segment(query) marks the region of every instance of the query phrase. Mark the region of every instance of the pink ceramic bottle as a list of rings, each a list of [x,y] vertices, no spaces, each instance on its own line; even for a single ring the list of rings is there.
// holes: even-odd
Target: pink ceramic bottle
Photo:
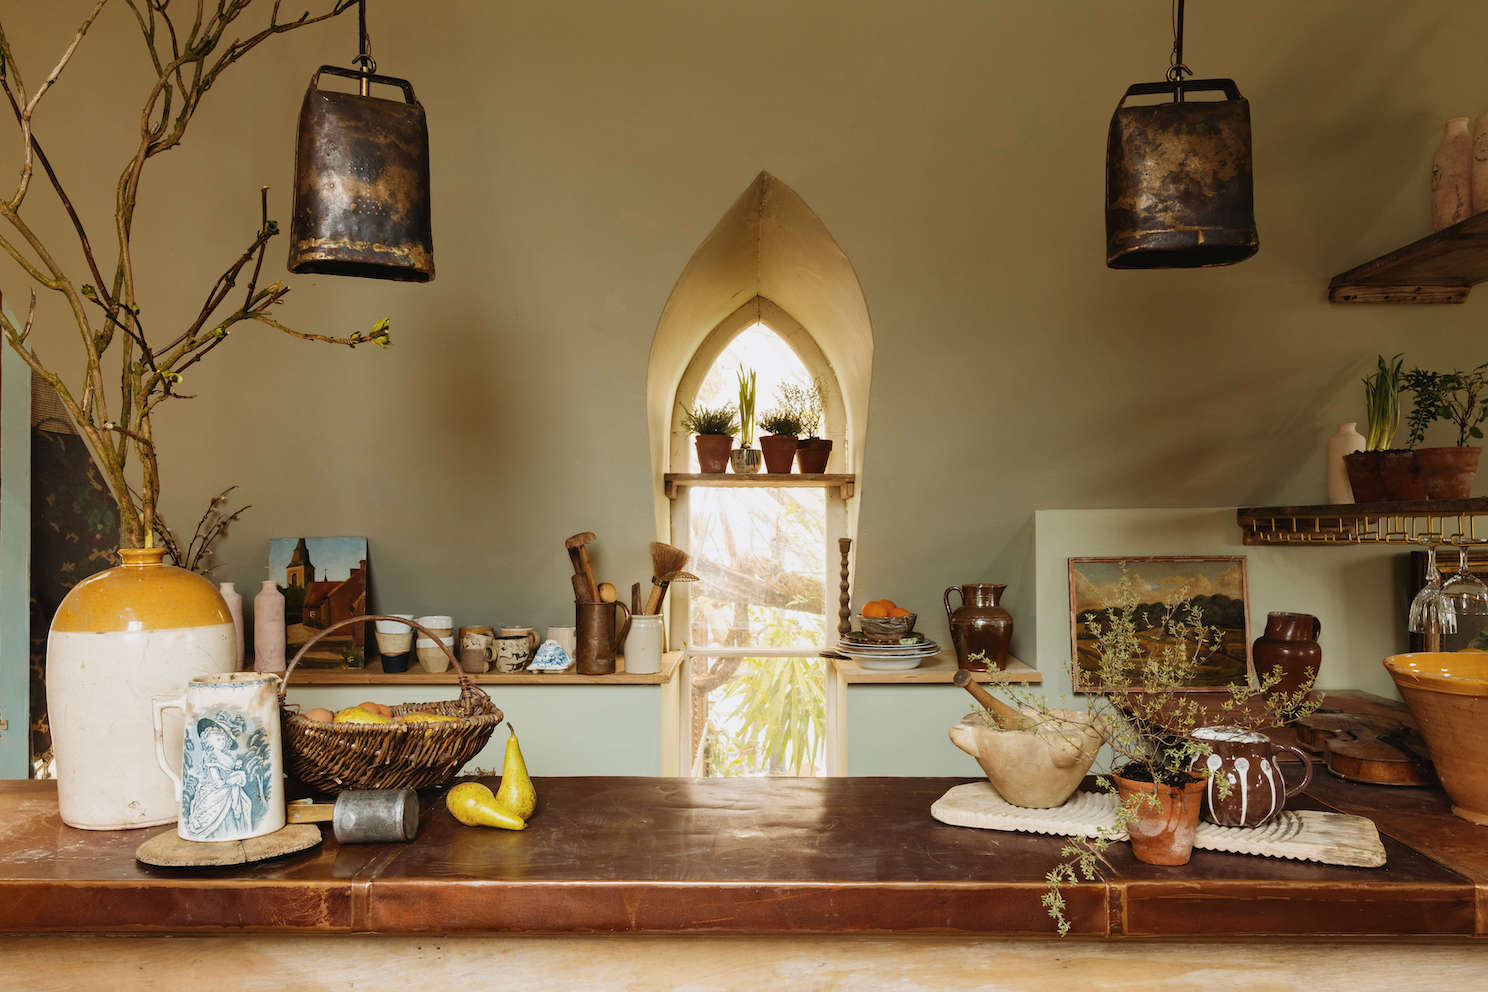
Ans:
[[[1433,158],[1431,182],[1431,209],[1433,230],[1438,231],[1466,219],[1471,213],[1471,181],[1473,161],[1473,137],[1469,129],[1469,117],[1454,117],[1446,122],[1444,136]]]
[[[234,584],[230,582],[220,582],[219,591],[227,605],[233,620],[235,630],[236,652],[236,668],[242,671],[245,661],[245,638],[243,608],[243,598],[236,590]]]
[[[286,642],[285,599],[273,580],[264,580],[260,592],[254,597],[255,642],[255,671],[281,673],[286,670],[285,651]]]

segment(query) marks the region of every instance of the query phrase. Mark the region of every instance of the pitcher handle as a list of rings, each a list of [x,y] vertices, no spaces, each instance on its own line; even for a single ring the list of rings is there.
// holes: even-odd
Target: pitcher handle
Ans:
[[[1294,787],[1287,789],[1286,798],[1290,799],[1303,790],[1310,783],[1313,773],[1313,764],[1309,755],[1300,749],[1292,745],[1274,744],[1276,750],[1284,750],[1292,752],[1302,760],[1304,768],[1304,776],[1300,783]]]
[[[173,708],[185,711],[185,695],[175,697],[163,696],[152,697],[152,718],[156,759],[159,766],[170,779],[172,783],[176,802],[180,802],[182,796],[183,786],[182,780],[170,767],[165,753],[163,719],[164,710]]]
[[[1312,632],[1312,640],[1316,641],[1320,637],[1321,629],[1320,621],[1317,617],[1313,617]]]
[[[631,625],[632,618],[632,614],[629,608],[623,603],[618,600],[613,604],[625,614],[623,624],[618,628],[613,645],[613,649],[616,653],[620,652],[621,646],[625,640]]]
[[[963,595],[959,586],[952,585],[946,588],[943,595],[943,602],[948,619],[953,615],[953,611],[948,598],[953,591],[957,592],[963,605],[965,601]]]

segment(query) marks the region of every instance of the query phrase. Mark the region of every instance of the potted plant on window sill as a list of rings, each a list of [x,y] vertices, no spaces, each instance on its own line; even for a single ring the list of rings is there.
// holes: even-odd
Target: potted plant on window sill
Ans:
[[[761,465],[761,451],[752,447],[754,436],[754,417],[756,394],[756,371],[742,369],[738,372],[739,400],[740,445],[730,454],[730,463],[735,474],[754,474],[759,472]]]
[[[1346,454],[1344,461],[1355,503],[1378,502],[1391,499],[1424,498],[1424,490],[1415,471],[1414,457],[1410,451],[1392,448],[1399,424],[1402,357],[1398,354],[1388,362],[1379,355],[1376,373],[1363,379],[1367,427],[1365,450]]]
[[[1456,371],[1443,373],[1413,368],[1405,376],[1405,388],[1413,393],[1413,405],[1408,421],[1408,442],[1412,447],[1425,492],[1425,499],[1450,499],[1470,497],[1482,449],[1468,445],[1469,440],[1483,438],[1482,424],[1488,417],[1488,362],[1466,372]],[[1438,421],[1447,422],[1457,428],[1456,445],[1447,447],[1420,447],[1429,426]]]
[[[802,428],[800,418],[787,410],[781,408],[760,416],[759,429],[766,432],[760,436],[759,441],[763,456],[765,471],[772,474],[789,474],[792,470]]]
[[[802,438],[798,442],[796,453],[797,467],[802,474],[820,474],[826,471],[833,444],[831,440],[818,437],[816,432],[820,429],[824,415],[825,404],[823,383],[818,378],[805,382],[787,383],[780,386],[778,392],[781,407],[794,413],[800,421]]]
[[[739,429],[736,411],[730,404],[716,409],[700,407],[683,411],[683,428],[694,434],[700,472],[707,474],[721,474],[727,471],[734,438]]]

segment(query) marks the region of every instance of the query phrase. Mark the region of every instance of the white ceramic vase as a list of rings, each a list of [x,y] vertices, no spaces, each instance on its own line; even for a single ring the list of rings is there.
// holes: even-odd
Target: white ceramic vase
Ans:
[[[1438,231],[1466,219],[1472,211],[1473,137],[1469,129],[1469,117],[1455,117],[1446,122],[1444,136],[1433,158],[1431,182],[1431,213],[1433,230]]]
[[[1356,421],[1337,424],[1337,431],[1328,439],[1327,470],[1327,482],[1328,502],[1332,504],[1350,504],[1355,502],[1343,457],[1351,453],[1364,450],[1365,439],[1357,430]]]
[[[254,670],[258,672],[281,673],[285,671],[286,665],[285,653],[286,645],[285,598],[272,580],[264,580],[261,589],[254,599],[255,643],[255,657]]]
[[[236,590],[234,584],[230,582],[220,582],[219,591],[228,607],[234,623],[236,643],[236,669],[243,670],[245,657],[245,638],[243,608],[243,598]]]
[[[198,675],[227,674],[235,668],[235,632],[228,606],[210,580],[163,562],[163,548],[121,550],[123,564],[84,579],[64,598],[53,621],[47,644],[47,703],[57,767],[59,813],[64,824],[85,829],[110,830],[172,823],[179,812],[169,777],[157,766],[153,745],[151,697],[175,692]],[[165,746],[178,755],[182,745],[182,726],[178,719],[164,725]]]
[[[630,629],[623,650],[626,672],[632,674],[657,674],[661,667],[663,617],[659,615],[638,615],[632,617]]]

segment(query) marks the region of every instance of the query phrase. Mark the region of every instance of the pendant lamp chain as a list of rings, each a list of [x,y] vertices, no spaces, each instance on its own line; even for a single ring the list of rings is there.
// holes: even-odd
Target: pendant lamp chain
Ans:
[[[351,61],[361,66],[362,78],[360,82],[360,95],[365,96],[369,95],[369,81],[367,77],[376,73],[377,64],[371,53],[366,14],[367,0],[358,0],[359,54]]]
[[[1172,15],[1173,43],[1170,56],[1170,65],[1166,74],[1167,81],[1178,85],[1174,93],[1174,102],[1182,102],[1182,84],[1184,75],[1193,76],[1195,72],[1183,61],[1183,41],[1185,10],[1185,0],[1174,0]]]

